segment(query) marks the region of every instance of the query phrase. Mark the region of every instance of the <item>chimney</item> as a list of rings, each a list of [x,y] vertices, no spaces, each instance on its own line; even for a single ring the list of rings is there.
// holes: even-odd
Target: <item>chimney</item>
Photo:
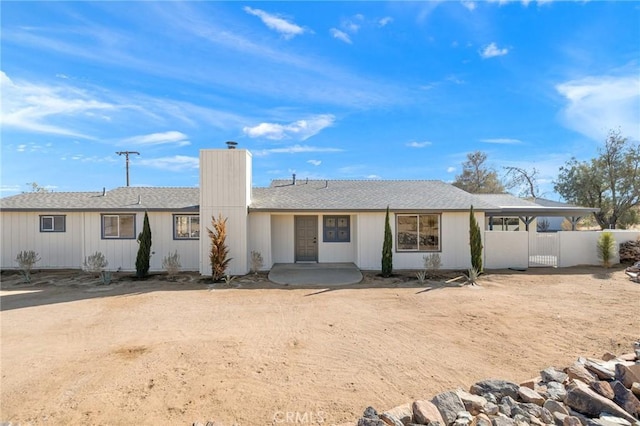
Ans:
[[[137,204],[140,205],[141,203],[141,195],[138,195],[138,199]]]
[[[106,187],[103,187],[102,196],[105,197],[106,195]]]
[[[236,149],[236,147],[238,144],[237,142],[233,141],[227,141],[226,144],[229,150],[230,149]]]
[[[292,185],[296,185],[296,175],[294,172],[292,175],[292,181],[293,179]]]

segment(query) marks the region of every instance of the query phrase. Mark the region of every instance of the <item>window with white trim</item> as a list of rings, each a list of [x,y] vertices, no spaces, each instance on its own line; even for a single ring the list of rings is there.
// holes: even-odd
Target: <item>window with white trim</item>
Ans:
[[[101,218],[102,220],[102,239],[136,239],[135,228],[135,214],[103,214]]]
[[[66,232],[66,215],[40,215],[40,232]]]
[[[199,215],[189,215],[175,214],[174,217],[174,239],[199,239],[200,231],[200,226]]]
[[[396,214],[396,251],[440,251],[440,214]]]

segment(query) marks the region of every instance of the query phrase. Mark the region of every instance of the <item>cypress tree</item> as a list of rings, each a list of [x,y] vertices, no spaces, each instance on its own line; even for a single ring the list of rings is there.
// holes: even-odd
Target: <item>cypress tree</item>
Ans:
[[[145,213],[142,232],[139,235],[137,240],[139,244],[136,261],[136,276],[139,278],[144,278],[148,273],[150,266],[150,261],[152,240],[152,236],[147,211]]]
[[[483,271],[482,250],[483,249],[481,237],[481,231],[474,214],[474,210],[471,204],[470,213],[470,227],[469,231],[470,235],[470,244],[471,262],[472,268],[476,270],[479,273]]]
[[[385,224],[384,239],[382,251],[382,276],[387,277],[391,276],[393,267],[392,262],[392,236],[389,218],[389,207],[388,205],[386,211]]]

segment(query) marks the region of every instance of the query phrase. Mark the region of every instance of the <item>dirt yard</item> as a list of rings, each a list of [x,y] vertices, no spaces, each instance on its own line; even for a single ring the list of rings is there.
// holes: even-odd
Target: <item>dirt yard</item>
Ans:
[[[183,425],[214,420],[219,425],[328,424],[355,421],[369,404],[381,410],[458,387],[466,388],[484,377],[523,381],[547,366],[566,366],[579,356],[601,356],[606,350],[616,353],[631,352],[633,341],[640,338],[640,284],[628,281],[619,267],[608,272],[598,267],[562,270],[499,271],[484,277],[478,287],[441,286],[423,287],[405,277],[385,280],[368,273],[363,284],[346,288],[277,288],[263,278],[236,281],[237,288],[211,288],[196,276],[183,275],[176,284],[160,277],[140,283],[121,276],[108,287],[94,285],[98,281],[74,271],[34,274],[32,285],[19,284],[19,276],[3,272],[1,295],[1,421],[28,424],[160,424]]]

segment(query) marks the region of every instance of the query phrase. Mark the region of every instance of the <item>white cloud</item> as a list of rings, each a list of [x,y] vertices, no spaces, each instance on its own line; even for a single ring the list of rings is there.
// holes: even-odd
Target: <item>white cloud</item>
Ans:
[[[485,143],[496,144],[520,144],[524,143],[521,140],[509,138],[490,138],[488,139],[481,139],[480,141]]]
[[[94,99],[86,92],[78,89],[65,86],[49,86],[32,84],[24,82],[14,82],[2,71],[0,71],[0,86],[3,96],[0,114],[0,122],[3,126],[41,133],[71,136],[87,139],[92,139],[92,137],[63,126],[50,123],[58,119],[65,124],[71,118],[86,117],[96,111],[111,111],[117,109],[116,105]]]
[[[348,34],[340,30],[335,28],[331,28],[330,31],[331,35],[335,38],[349,44],[353,44]]]
[[[306,162],[315,166],[319,166],[322,162],[321,160],[309,160]]]
[[[388,16],[387,16],[378,20],[378,24],[380,27],[384,27],[392,22],[393,22],[393,18]]]
[[[415,141],[413,141],[406,144],[406,146],[413,148],[423,148],[431,145],[432,143],[428,141],[419,142]]]
[[[638,123],[638,117],[640,117],[640,77],[636,70],[628,76],[592,76],[569,81],[556,85],[556,89],[565,99],[567,103],[561,113],[561,118],[566,126],[596,141],[603,141],[610,129],[620,128],[623,135],[640,141],[640,127]]]
[[[175,172],[180,172],[197,169],[199,168],[199,158],[195,157],[179,155],[176,155],[171,157],[166,157],[136,160],[134,164]]]
[[[177,146],[187,146],[191,144],[187,136],[183,133],[176,131],[166,131],[168,132],[154,133],[145,135],[141,135],[128,138],[122,140],[120,145],[134,145],[145,146],[164,145],[169,144]]]
[[[367,179],[375,180],[379,180],[382,178],[378,175],[375,174],[371,174],[366,176]]]
[[[343,29],[347,32],[353,33],[354,34],[358,32],[360,28],[360,24],[358,24],[350,20],[343,20],[340,25],[342,29]]]
[[[283,18],[276,15],[271,14],[259,9],[253,9],[247,6],[243,8],[246,13],[259,17],[267,27],[281,34],[286,39],[290,39],[305,32],[305,29],[295,24],[290,22]]]
[[[483,59],[486,59],[499,56],[503,56],[509,53],[509,48],[499,48],[494,41],[488,45],[484,47],[480,54]]]
[[[16,193],[20,192],[21,187],[18,185],[0,185],[0,192],[1,194],[8,193]]]
[[[456,171],[456,167],[449,166],[451,167],[448,167],[446,171],[448,172],[446,173],[452,173]]]
[[[330,114],[320,114],[307,119],[299,120],[289,124],[267,123],[261,123],[252,127],[245,126],[242,131],[248,136],[252,138],[258,138],[262,137],[273,140],[277,140],[293,138],[303,141],[315,135],[327,127],[331,126],[335,122],[335,117]]]
[[[286,154],[309,153],[316,153],[320,152],[325,153],[332,153],[343,152],[343,149],[335,148],[323,147],[319,147],[304,145],[299,145],[298,144],[291,146],[287,147],[266,149],[252,152],[256,156],[265,156],[271,154]]]
[[[476,9],[477,5],[474,1],[466,1],[462,0],[462,5],[470,11],[472,11]]]
[[[18,152],[24,152],[26,149],[27,145],[25,144],[19,144],[21,145],[17,145],[16,150]]]

